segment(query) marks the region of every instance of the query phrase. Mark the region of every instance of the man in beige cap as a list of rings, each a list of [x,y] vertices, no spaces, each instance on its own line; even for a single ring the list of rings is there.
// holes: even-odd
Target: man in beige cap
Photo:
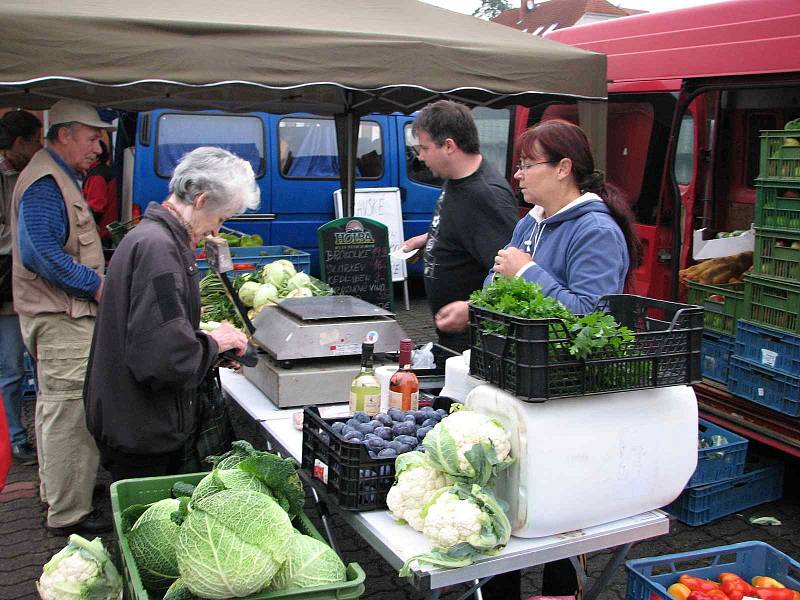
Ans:
[[[92,214],[81,192],[80,173],[88,169],[100,152],[101,129],[114,129],[99,118],[95,108],[82,102],[62,99],[49,110],[48,148],[39,150],[20,174],[14,191],[11,210],[13,239],[13,298],[25,344],[31,356],[37,360],[38,392],[35,419],[41,499],[49,505],[45,526],[56,534],[78,533],[92,535],[110,529],[110,520],[93,510],[92,499],[99,459],[97,448],[86,427],[82,393],[97,305],[102,293],[104,261],[101,243]]]

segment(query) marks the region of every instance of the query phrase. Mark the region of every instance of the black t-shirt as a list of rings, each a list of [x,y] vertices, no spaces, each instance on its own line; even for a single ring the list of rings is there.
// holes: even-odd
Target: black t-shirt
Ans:
[[[462,179],[446,181],[435,208],[424,252],[425,267],[424,274],[426,293],[431,309],[434,314],[444,305],[457,300],[466,300],[473,291],[481,287],[484,279],[491,268],[498,250],[504,247],[510,240],[518,218],[516,201],[509,185],[484,158],[476,172]]]

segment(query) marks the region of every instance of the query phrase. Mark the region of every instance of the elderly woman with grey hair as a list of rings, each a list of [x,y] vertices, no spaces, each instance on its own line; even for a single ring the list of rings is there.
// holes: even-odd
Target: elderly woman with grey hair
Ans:
[[[162,204],[150,203],[140,222],[119,244],[108,268],[102,300],[98,309],[84,393],[88,429],[96,440],[103,465],[115,479],[175,474],[185,468],[185,450],[194,438],[198,426],[200,402],[199,390],[218,361],[220,353],[231,349],[242,355],[248,343],[243,333],[225,323],[210,334],[200,330],[199,275],[192,250],[203,237],[216,234],[225,220],[259,205],[259,194],[251,164],[220,148],[201,147],[186,155],[178,164],[169,185],[170,195]]]

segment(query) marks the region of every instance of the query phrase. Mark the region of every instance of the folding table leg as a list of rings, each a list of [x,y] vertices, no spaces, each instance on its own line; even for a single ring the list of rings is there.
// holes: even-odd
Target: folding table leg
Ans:
[[[589,590],[583,594],[583,600],[593,600],[598,597],[605,588],[615,572],[622,563],[633,544],[629,543],[617,547],[612,557],[597,579]],[[585,580],[586,575],[584,571],[583,575]]]
[[[331,514],[325,501],[320,498],[315,488],[311,485],[310,487],[314,500],[315,505],[324,527],[327,539],[331,548],[335,551],[337,555],[341,556],[330,522]]]
[[[481,588],[493,578],[493,576],[489,576],[481,580],[474,580],[474,585],[461,596],[457,600],[466,600],[474,595],[475,595],[476,600],[483,600],[481,592]],[[441,595],[441,590],[432,590],[429,596],[429,600],[438,600]]]

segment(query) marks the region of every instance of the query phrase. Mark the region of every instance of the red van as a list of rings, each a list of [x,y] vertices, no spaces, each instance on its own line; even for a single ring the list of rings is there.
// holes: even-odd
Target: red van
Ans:
[[[800,117],[800,3],[795,0],[733,0],[672,11],[639,15],[551,32],[547,38],[608,55],[609,92],[606,177],[633,207],[645,249],[645,263],[636,273],[636,292],[652,297],[685,298],[685,289],[679,285],[678,271],[691,265],[693,232],[703,228],[724,232],[749,229],[755,218],[756,180],[759,175],[760,131],[782,129],[787,122]],[[696,387],[702,412],[706,418],[800,457],[800,421],[735,397],[716,386],[700,385]],[[553,116],[578,121],[575,106],[552,104],[516,114],[518,128]]]

